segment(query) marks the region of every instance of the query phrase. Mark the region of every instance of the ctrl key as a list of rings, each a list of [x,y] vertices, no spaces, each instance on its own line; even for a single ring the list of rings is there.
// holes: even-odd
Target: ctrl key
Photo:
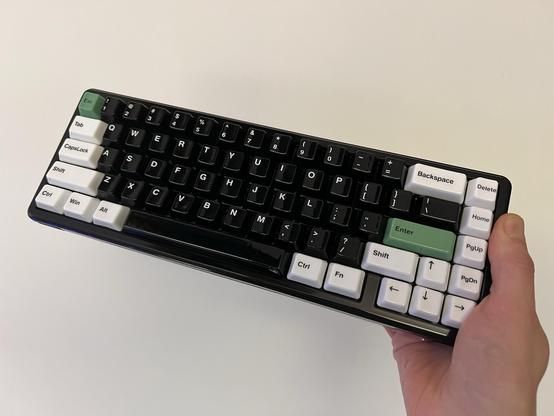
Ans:
[[[381,278],[381,283],[377,301],[377,306],[402,313],[407,313],[411,294],[412,286],[408,283],[389,278]]]
[[[130,208],[128,207],[105,201],[101,201],[93,215],[92,220],[94,224],[109,228],[117,231],[121,231],[125,223],[130,212]]]
[[[290,268],[287,277],[287,279],[308,285],[315,288],[321,288],[323,283],[325,272],[327,268],[327,263],[326,261],[299,253],[295,253],[293,256]]]
[[[63,214],[64,210],[64,206],[66,202],[71,194],[71,192],[67,190],[50,185],[44,185],[40,192],[37,195],[35,199],[36,207],[59,214]]]

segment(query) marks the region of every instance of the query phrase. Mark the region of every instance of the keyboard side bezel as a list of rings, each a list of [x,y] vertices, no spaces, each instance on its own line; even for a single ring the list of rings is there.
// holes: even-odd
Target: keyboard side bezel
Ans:
[[[389,326],[412,331],[426,338],[453,345],[458,330],[402,314],[375,307],[380,278],[374,274],[367,272],[361,300],[354,300],[319,289],[315,289],[283,278],[279,279],[245,269],[242,264],[223,259],[195,250],[185,250],[181,247],[163,243],[155,240],[149,241],[124,232],[118,232],[37,208],[33,199],[47,182],[45,176],[47,171],[54,162],[58,160],[58,152],[64,141],[69,135],[69,127],[74,117],[79,114],[77,105],[62,137],[28,208],[28,216],[37,222],[61,229],[74,232],[167,259],[184,263],[210,272],[291,296],[377,322]],[[391,157],[401,159],[408,165],[420,163],[466,174],[470,178],[478,176],[495,180],[499,183],[496,208],[494,212],[494,222],[508,210],[511,187],[510,181],[503,176],[441,163],[322,138],[216,115],[95,89],[89,89],[85,91],[119,98],[167,108],[171,111],[175,110],[189,112],[196,116],[200,115],[237,123],[251,127],[269,130],[277,130],[282,133],[313,140],[326,144],[332,144],[343,147],[349,151],[366,150],[380,158]],[[488,260],[484,272],[484,279],[481,298],[489,293],[491,282],[490,267]]]

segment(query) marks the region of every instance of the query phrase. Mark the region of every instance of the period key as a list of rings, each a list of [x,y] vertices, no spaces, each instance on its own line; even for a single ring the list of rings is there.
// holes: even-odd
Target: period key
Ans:
[[[383,241],[385,245],[391,246],[417,253],[426,256],[448,261],[452,259],[457,236],[452,232],[396,218],[390,218],[388,221]]]

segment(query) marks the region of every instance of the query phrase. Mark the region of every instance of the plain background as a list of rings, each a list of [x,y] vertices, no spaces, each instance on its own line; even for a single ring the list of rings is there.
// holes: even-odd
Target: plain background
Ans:
[[[379,1],[152,1],[26,2],[2,2],[0,20],[1,231],[0,254],[0,415],[57,415],[404,415],[401,393],[387,335],[380,327],[348,316],[174,264],[32,223],[26,216],[26,208],[84,89],[94,87],[401,153],[504,174],[514,182],[511,209],[526,217],[529,245],[537,266],[537,308],[547,333],[554,339],[553,195],[554,115],[554,5],[551,0]],[[554,414],[554,372],[550,368],[539,392],[539,415]]]

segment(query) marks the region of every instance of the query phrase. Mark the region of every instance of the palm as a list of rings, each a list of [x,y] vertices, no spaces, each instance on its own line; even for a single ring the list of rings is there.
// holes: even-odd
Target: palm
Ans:
[[[460,414],[507,415],[525,415],[533,413],[533,402],[523,398],[534,397],[537,384],[545,370],[548,353],[548,344],[534,310],[533,288],[532,281],[524,281],[526,292],[514,285],[518,267],[532,276],[532,262],[526,262],[501,241],[501,236],[492,237],[490,251],[494,286],[492,291],[474,310],[460,329],[454,348],[444,345],[426,341],[415,335],[388,328],[394,348],[394,355],[397,360],[406,407],[410,416],[456,415]],[[492,261],[502,257],[510,258],[512,262],[504,261]],[[506,274],[511,274],[510,281],[503,281]],[[514,262],[518,263],[515,272],[513,266]]]

